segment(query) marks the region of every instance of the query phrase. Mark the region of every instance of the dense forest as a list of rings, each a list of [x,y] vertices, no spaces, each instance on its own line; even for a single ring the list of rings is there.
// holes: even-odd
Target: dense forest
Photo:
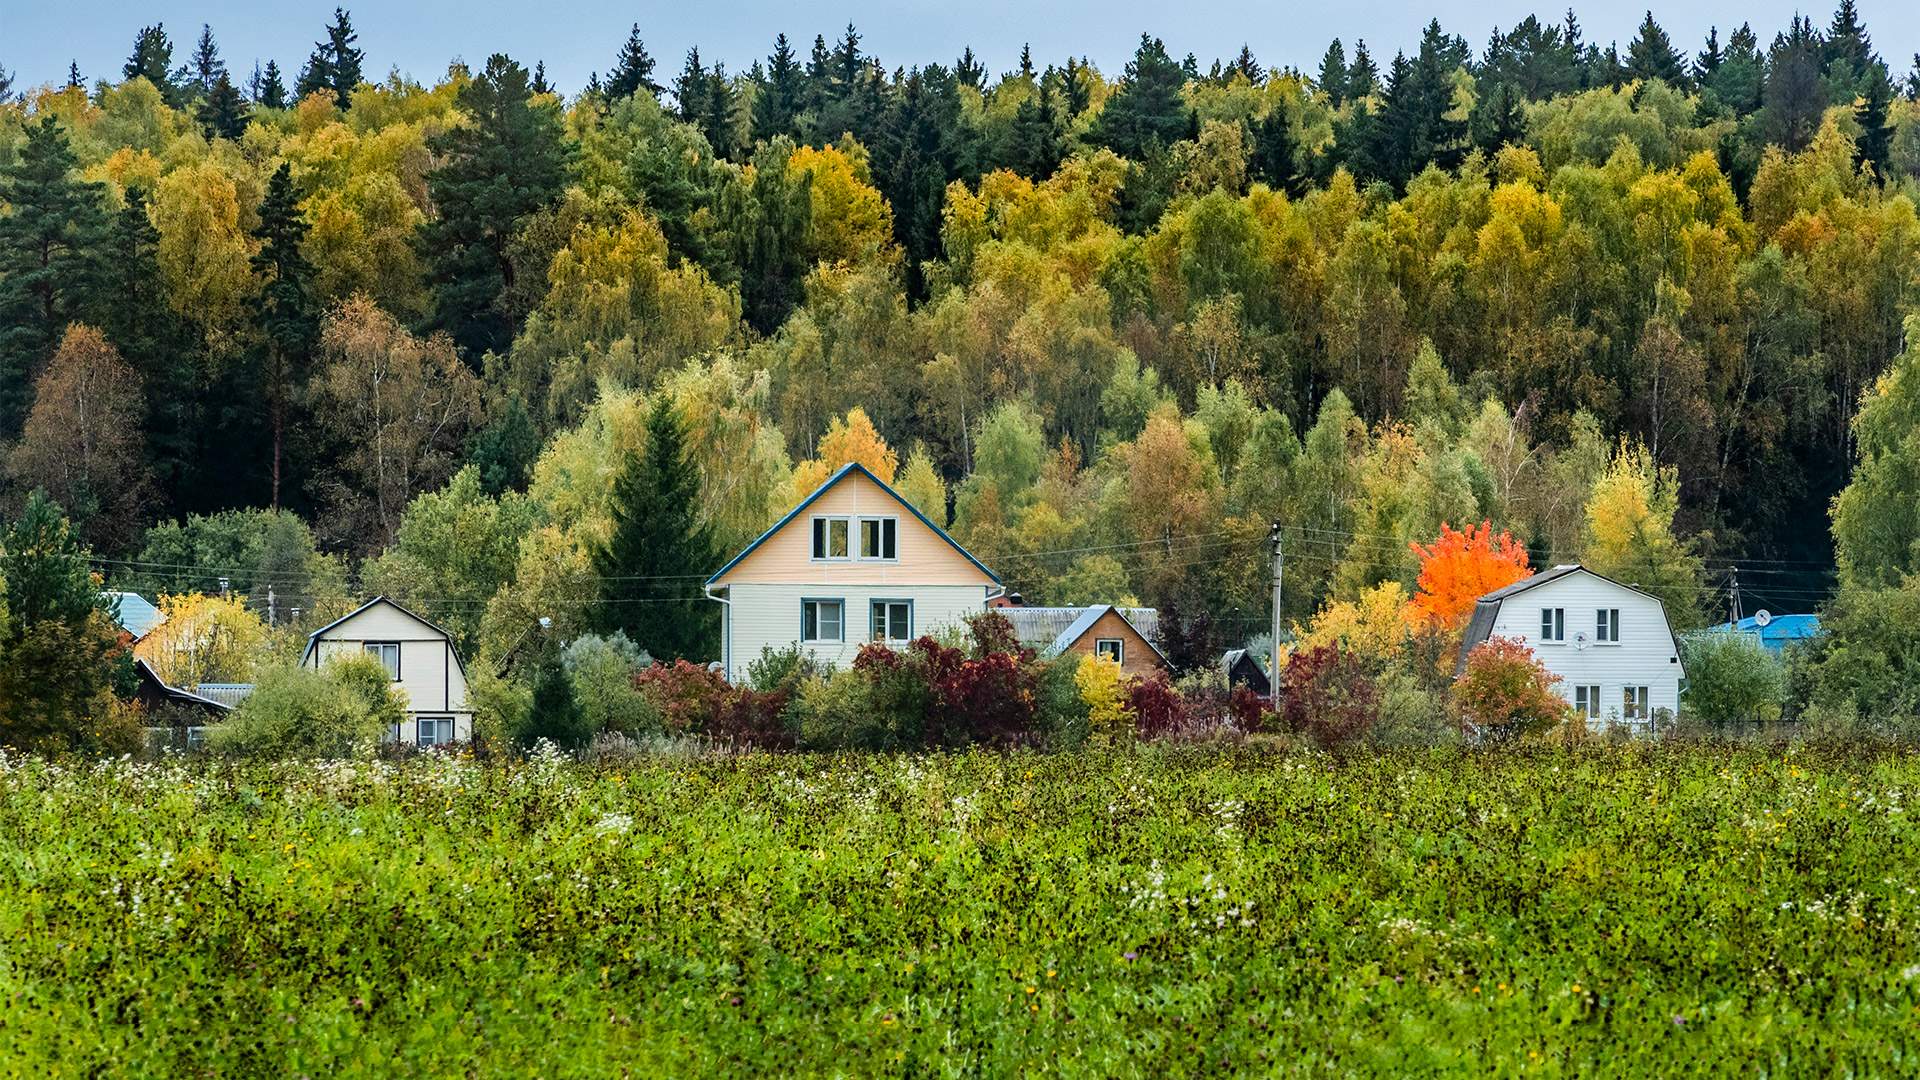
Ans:
[[[620,629],[659,655],[713,653],[700,580],[843,461],[866,462],[1033,601],[1157,603],[1176,649],[1196,657],[1266,626],[1271,521],[1284,529],[1290,620],[1414,583],[1417,544],[1483,520],[1521,540],[1535,566],[1577,558],[1656,588],[1686,625],[1721,619],[1733,583],[1776,610],[1812,610],[1848,575],[1891,588],[1914,556],[1913,475],[1884,477],[1895,520],[1857,524],[1891,565],[1835,550],[1828,509],[1862,456],[1897,452],[1917,405],[1883,384],[1881,422],[1855,410],[1905,349],[1902,322],[1920,299],[1920,72],[1895,74],[1846,0],[1824,28],[1800,17],[1767,40],[1746,24],[1688,49],[1648,16],[1625,47],[1587,41],[1576,18],[1524,21],[1477,47],[1432,22],[1412,55],[1374,58],[1364,41],[1332,41],[1316,71],[1172,55],[1149,34],[1120,73],[1068,56],[990,74],[973,55],[903,67],[867,53],[853,26],[731,72],[690,48],[676,73],[655,61],[638,26],[585,88],[555,88],[535,58],[457,62],[432,86],[379,69],[342,10],[302,65],[230,67],[209,27],[189,46],[158,25],[139,29],[124,68],[30,88],[0,76],[0,467],[6,511],[52,530],[39,490],[66,516],[108,583],[149,593],[230,592],[284,634],[380,592],[414,603],[485,655],[506,655],[543,616],[560,635]]]

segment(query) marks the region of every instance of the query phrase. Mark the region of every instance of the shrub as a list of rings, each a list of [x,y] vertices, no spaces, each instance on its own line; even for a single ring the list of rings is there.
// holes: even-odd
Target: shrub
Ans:
[[[1010,655],[1023,662],[1032,661],[1032,651],[1022,646],[1011,621],[997,611],[989,610],[966,618],[966,623],[971,644],[970,659],[981,659],[1000,654]]]
[[[1061,655],[1044,665],[1037,678],[1036,695],[1036,723],[1040,738],[1052,747],[1063,749],[1078,747],[1086,742],[1090,729],[1088,704],[1084,701],[1079,681],[1079,673],[1083,665],[1081,654],[1068,652]]]
[[[1709,632],[1689,636],[1683,643],[1686,677],[1681,703],[1690,720],[1716,725],[1745,721],[1765,721],[1779,718],[1785,691],[1784,665],[1754,637],[1745,633]]]
[[[879,719],[874,714],[866,680],[859,672],[841,671],[825,677],[813,677],[801,684],[789,707],[789,721],[802,748],[824,750],[870,747],[875,740],[875,726]]]
[[[1134,718],[1135,730],[1144,738],[1166,737],[1185,733],[1190,727],[1190,716],[1185,702],[1171,684],[1164,672],[1156,672],[1150,677],[1133,679],[1128,686],[1128,708]]]
[[[404,711],[392,693],[384,668],[370,658],[358,657],[331,662],[322,671],[304,667],[275,667],[263,673],[249,696],[223,721],[208,728],[207,745],[211,751],[228,755],[279,759],[357,757],[371,756],[388,729],[404,718]]]
[[[910,648],[904,655],[880,644],[867,644],[856,656],[853,669],[866,681],[870,707],[875,713],[867,747],[877,749],[917,748],[924,745],[936,705],[935,691],[931,683],[924,650]]]
[[[595,733],[574,695],[573,684],[562,663],[549,657],[537,669],[529,707],[514,735],[516,744],[524,748],[533,746],[543,739],[563,748],[578,749],[586,746]]]
[[[765,749],[787,749],[795,746],[795,736],[785,717],[796,688],[765,691],[739,687],[728,698],[708,734],[718,740],[744,746]]]
[[[668,664],[658,664],[634,674],[633,685],[661,714],[663,731],[672,735],[707,733],[715,729],[729,703],[732,690],[721,675],[704,665],[681,659]]]
[[[1445,696],[1428,689],[1414,672],[1397,667],[1387,671],[1378,681],[1379,699],[1378,719],[1366,737],[1370,745],[1384,748],[1437,746],[1457,741],[1459,727],[1450,719]]]
[[[611,636],[582,635],[562,652],[561,660],[568,677],[573,698],[589,736],[604,732],[635,736],[660,732],[663,724],[660,712],[634,685],[634,675],[651,662],[646,653],[628,639],[623,632],[615,631]]]
[[[1453,702],[1463,724],[1478,732],[1500,738],[1545,730],[1573,719],[1572,708],[1553,688],[1560,678],[1547,671],[1522,641],[1495,637],[1475,647],[1467,657],[1465,669],[1453,688]]]
[[[1281,721],[1285,729],[1305,735],[1324,748],[1338,748],[1367,733],[1377,723],[1379,712],[1378,689],[1361,658],[1335,644],[1324,644],[1290,654],[1283,669],[1279,691]]]
[[[1016,653],[991,651],[975,659],[964,660],[956,667],[946,665],[944,656],[939,658],[941,675],[935,686],[940,710],[951,726],[943,733],[949,744],[987,743],[997,745],[1013,745],[1031,738],[1035,708],[1035,676]],[[1004,617],[994,616],[1004,624]]]
[[[1230,686],[1224,673],[1219,667],[1207,667],[1193,672],[1177,681],[1175,687],[1185,701],[1192,722],[1197,728],[1213,731],[1257,732],[1269,727],[1272,715],[1264,699],[1246,686]]]
[[[1080,700],[1083,705],[1087,732],[1093,738],[1106,742],[1122,739],[1129,734],[1130,715],[1128,698],[1130,688],[1119,664],[1108,657],[1093,655],[1078,660],[1074,677]]]
[[[822,673],[819,665],[810,651],[795,643],[780,649],[763,647],[761,657],[748,663],[748,686],[755,691],[765,692],[794,690],[808,678]]]

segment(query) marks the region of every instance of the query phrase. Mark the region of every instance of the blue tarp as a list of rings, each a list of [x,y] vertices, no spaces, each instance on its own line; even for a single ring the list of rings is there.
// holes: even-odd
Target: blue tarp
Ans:
[[[1778,653],[1785,649],[1789,644],[1818,636],[1820,632],[1819,616],[1811,614],[1774,614],[1764,628],[1753,615],[1733,623],[1726,623],[1713,627],[1717,631],[1737,631],[1755,635],[1766,649]]]

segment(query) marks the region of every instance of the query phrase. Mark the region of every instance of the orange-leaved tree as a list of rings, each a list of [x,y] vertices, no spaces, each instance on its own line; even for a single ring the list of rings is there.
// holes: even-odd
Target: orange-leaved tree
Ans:
[[[1421,563],[1417,583],[1418,591],[1409,603],[1417,617],[1431,626],[1450,632],[1462,630],[1480,596],[1532,576],[1525,548],[1506,531],[1494,535],[1489,522],[1461,531],[1442,523],[1440,536],[1432,545],[1409,544]]]

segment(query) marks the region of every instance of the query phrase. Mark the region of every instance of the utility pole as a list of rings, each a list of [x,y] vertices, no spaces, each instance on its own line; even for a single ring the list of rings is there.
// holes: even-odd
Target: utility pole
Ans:
[[[1272,628],[1272,652],[1270,660],[1270,693],[1277,695],[1280,684],[1280,648],[1282,629],[1282,589],[1284,560],[1281,524],[1274,520],[1270,529],[1273,563]]]
[[[1738,578],[1737,566],[1730,569],[1731,580],[1730,589],[1731,613],[1731,622],[1737,624],[1742,617],[1742,608]]]
[[[276,599],[273,586],[270,584],[268,590],[267,597],[268,621],[270,629],[277,627],[276,612]]]

